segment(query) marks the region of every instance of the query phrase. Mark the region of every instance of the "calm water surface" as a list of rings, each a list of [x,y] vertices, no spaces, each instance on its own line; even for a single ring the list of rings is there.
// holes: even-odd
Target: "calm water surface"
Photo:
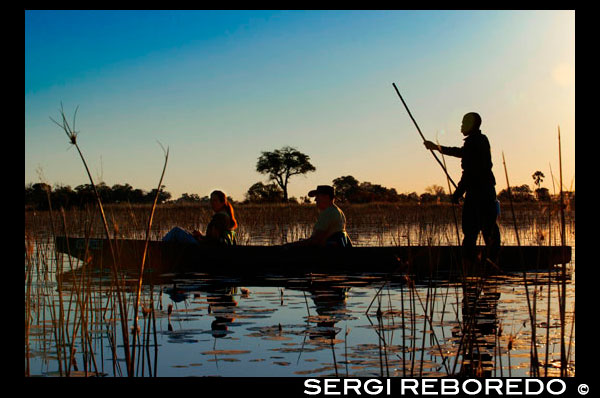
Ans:
[[[136,376],[366,376],[443,376],[474,371],[487,376],[530,376],[531,325],[522,274],[503,276],[465,284],[437,280],[415,281],[403,279],[389,281],[377,274],[366,277],[335,277],[323,275],[294,279],[268,278],[252,286],[238,280],[214,280],[200,273],[192,275],[167,275],[156,285],[143,287],[142,305],[149,309],[151,297],[154,302],[154,317],[140,313],[140,339],[143,343],[135,362]],[[36,270],[25,289],[29,294],[31,325],[26,343],[26,367],[33,376],[59,376],[55,334],[61,299],[70,341],[76,350],[71,368],[72,375],[97,374],[112,376],[126,375],[123,344],[116,302],[108,286],[110,279],[96,280],[78,293],[74,285],[65,282],[60,298],[53,273]],[[536,343],[540,361],[548,365],[540,367],[541,375],[557,376],[560,363],[560,325],[558,307],[558,283],[551,275],[550,319],[546,317],[548,304],[548,273],[528,274],[528,291],[531,301],[535,291]],[[575,373],[574,308],[574,252],[567,289],[565,341],[569,356],[570,375]],[[460,326],[474,320],[472,333],[464,337]],[[130,329],[133,325],[131,304],[135,295],[128,293]],[[465,303],[476,302],[473,314]],[[87,330],[88,339],[82,339],[81,330]],[[545,362],[546,346],[550,354]]]
[[[138,376],[402,376],[441,376],[460,372],[462,365],[460,324],[470,319],[465,313],[464,298],[473,299],[473,290],[458,283],[417,284],[413,286],[376,277],[370,279],[321,276],[293,281],[265,280],[266,286],[245,286],[233,280],[215,281],[201,275],[169,277],[170,281],[153,287],[145,286],[142,301],[148,308],[151,291],[156,309],[154,319],[140,315],[141,338],[144,343],[136,367]],[[477,312],[476,352],[482,354],[481,369],[495,376],[530,376],[531,327],[522,275],[486,281]],[[73,370],[121,376],[126,374],[122,341],[115,304],[98,286],[92,286],[87,302],[95,307],[90,317],[88,346],[83,350],[81,336],[76,332],[74,348],[87,356],[76,354]],[[31,375],[57,375],[56,347],[49,304],[59,302],[55,284],[40,281],[45,287],[41,308],[33,320],[29,341],[29,366]],[[536,334],[540,356],[544,357],[547,330],[549,331],[550,375],[556,375],[560,352],[560,329],[556,283],[552,284],[551,315],[549,326],[546,317],[548,288],[543,275],[528,275],[531,283],[538,277]],[[574,343],[571,328],[574,300],[574,283],[568,282],[566,341],[571,350],[570,367],[574,373]],[[63,292],[64,309],[71,308],[69,331],[81,326],[76,301],[67,287]],[[116,354],[111,349],[111,339],[117,340]],[[530,284],[529,293],[532,298],[534,288]],[[88,354],[93,346],[94,359]],[[131,293],[127,300],[134,302]]]

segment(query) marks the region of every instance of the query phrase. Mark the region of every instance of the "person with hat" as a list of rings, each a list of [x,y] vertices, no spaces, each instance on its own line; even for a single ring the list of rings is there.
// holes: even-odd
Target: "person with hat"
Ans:
[[[447,147],[425,140],[423,145],[430,150],[437,150],[443,154],[461,158],[462,176],[452,197],[452,202],[457,204],[460,198],[465,195],[462,213],[463,246],[464,256],[471,261],[475,260],[475,250],[477,238],[481,230],[487,249],[487,257],[494,262],[496,262],[500,246],[500,232],[497,223],[497,217],[499,213],[499,207],[496,197],[495,185],[496,181],[492,170],[491,151],[488,139],[480,130],[481,116],[473,111],[464,115],[461,127],[461,131],[465,138],[463,147]]]
[[[292,243],[287,245],[300,246],[309,245],[333,247],[351,247],[352,243],[345,229],[346,223],[346,219],[342,210],[334,203],[335,199],[335,192],[333,187],[328,185],[319,185],[315,190],[311,190],[308,194],[309,197],[315,197],[316,205],[320,212],[311,236],[307,239]]]

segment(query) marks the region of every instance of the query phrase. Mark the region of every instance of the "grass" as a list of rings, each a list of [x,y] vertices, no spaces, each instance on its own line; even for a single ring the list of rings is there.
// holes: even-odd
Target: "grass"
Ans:
[[[357,204],[351,205],[339,204],[346,215],[348,231],[354,242],[361,246],[374,245],[401,245],[437,242],[456,246],[457,242],[453,210],[460,217],[460,208],[454,210],[447,204],[418,205],[383,203],[375,203],[369,205]],[[310,235],[318,213],[314,204],[302,204],[276,205],[236,205],[235,210],[240,224],[238,236],[242,244],[280,244]],[[515,217],[521,244],[526,245],[548,244],[561,245],[561,225],[556,223],[558,205],[540,205],[536,203],[514,203]],[[212,211],[207,205],[183,205],[157,204],[150,234],[150,240],[160,240],[165,233],[176,225],[186,229],[205,229],[212,216]],[[152,206],[122,204],[105,206],[109,228],[117,238],[145,239],[145,225]],[[104,237],[102,223],[94,208],[65,210],[67,227],[72,236]],[[42,234],[52,234],[51,226],[61,228],[62,221],[56,218],[52,223],[49,211],[26,210],[25,215],[25,226],[27,230],[34,230]],[[503,207],[499,224],[504,244],[517,244],[512,217],[509,210]],[[574,237],[575,225],[575,209],[568,209],[565,213],[565,236]]]

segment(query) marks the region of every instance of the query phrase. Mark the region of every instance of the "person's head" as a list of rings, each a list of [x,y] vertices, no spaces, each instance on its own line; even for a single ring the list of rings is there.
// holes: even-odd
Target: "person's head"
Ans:
[[[474,132],[479,131],[480,126],[482,121],[480,115],[474,112],[471,112],[464,115],[461,126],[461,132],[466,136]]]
[[[216,190],[211,193],[210,198],[210,203],[213,211],[218,212],[224,209],[227,212],[231,219],[233,224],[232,229],[236,229],[238,225],[235,218],[234,211],[232,206],[229,202],[225,193],[219,190]]]
[[[335,194],[334,188],[332,186],[324,185],[319,185],[316,189],[309,192],[308,195],[310,197],[315,197],[317,206],[320,211],[332,205],[334,200]]]

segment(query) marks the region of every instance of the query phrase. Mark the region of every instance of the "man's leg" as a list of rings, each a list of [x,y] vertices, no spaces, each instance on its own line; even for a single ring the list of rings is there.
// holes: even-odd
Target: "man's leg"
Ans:
[[[497,264],[501,241],[500,231],[497,222],[497,211],[495,202],[490,202],[486,207],[484,217],[485,222],[483,223],[482,232],[486,246],[486,254],[489,259],[496,264]]]
[[[462,230],[464,235],[462,244],[463,254],[463,259],[467,267],[475,263],[476,259],[476,242],[480,230],[479,213],[477,203],[469,198],[465,198],[465,200],[462,211]]]

